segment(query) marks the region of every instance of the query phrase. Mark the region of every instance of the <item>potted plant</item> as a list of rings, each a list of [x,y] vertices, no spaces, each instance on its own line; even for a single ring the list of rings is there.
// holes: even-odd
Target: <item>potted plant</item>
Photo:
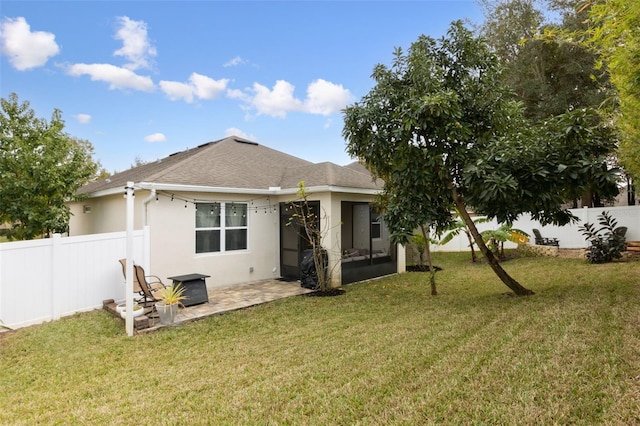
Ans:
[[[176,314],[182,300],[187,299],[184,295],[185,288],[179,284],[174,284],[160,291],[161,300],[156,303],[156,309],[162,324],[170,324],[174,322]]]

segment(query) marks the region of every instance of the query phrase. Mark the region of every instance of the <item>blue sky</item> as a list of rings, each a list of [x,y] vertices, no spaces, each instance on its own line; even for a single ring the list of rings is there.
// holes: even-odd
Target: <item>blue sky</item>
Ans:
[[[376,63],[390,64],[396,47],[406,48],[422,34],[438,38],[445,34],[452,20],[482,21],[481,9],[475,1],[232,1],[1,1],[0,12],[0,96],[5,98],[14,91],[21,101],[28,101],[38,117],[49,119],[54,108],[61,109],[68,134],[92,142],[96,158],[109,172],[126,170],[138,159],[149,161],[234,134],[313,162],[331,161],[342,166],[352,161],[344,149],[342,108],[359,100],[374,86],[370,76]]]

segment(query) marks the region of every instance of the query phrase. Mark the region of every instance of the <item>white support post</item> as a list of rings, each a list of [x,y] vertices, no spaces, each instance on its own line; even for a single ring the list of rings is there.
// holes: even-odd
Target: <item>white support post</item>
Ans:
[[[125,285],[126,293],[125,297],[126,305],[126,315],[125,322],[127,335],[131,337],[134,331],[133,322],[133,306],[134,302],[133,289],[133,276],[134,272],[133,259],[134,242],[133,237],[134,223],[134,202],[133,198],[134,194],[133,182],[127,182],[126,191],[126,275],[126,281]]]

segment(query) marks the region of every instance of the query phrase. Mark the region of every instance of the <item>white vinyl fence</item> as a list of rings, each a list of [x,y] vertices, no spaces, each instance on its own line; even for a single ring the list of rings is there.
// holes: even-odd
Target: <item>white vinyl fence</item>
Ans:
[[[513,227],[529,234],[531,245],[536,241],[532,229],[539,229],[543,237],[559,239],[560,248],[587,248],[587,242],[578,228],[586,223],[594,223],[599,229],[598,217],[604,210],[617,220],[617,226],[627,226],[626,241],[640,241],[640,206],[623,206],[621,207],[607,207],[572,209],[572,213],[579,218],[578,222],[564,226],[540,225],[537,221],[533,221],[528,215],[521,218],[514,223]],[[469,243],[466,234],[462,233],[444,246],[432,245],[431,250],[436,251],[469,251]],[[479,231],[496,229],[500,226],[495,220],[490,222],[477,224]],[[505,243],[505,248],[516,248],[515,243]]]
[[[50,239],[0,243],[0,320],[13,329],[53,320],[79,312],[101,308],[103,300],[110,299],[120,301],[125,299],[124,277],[118,260],[126,257],[126,232],[72,237],[62,237],[57,235]],[[529,234],[533,243],[533,228],[539,229],[544,237],[559,238],[561,248],[585,248],[587,243],[577,228],[586,222],[597,223],[598,217],[603,211],[609,212],[618,222],[618,226],[626,226],[628,230],[626,236],[627,241],[640,241],[640,206],[589,208],[571,210],[580,220],[576,223],[562,227],[552,226],[543,226],[527,217],[518,220],[513,226]],[[149,226],[134,232],[134,248],[133,259],[148,270],[149,262]],[[467,237],[463,233],[444,246],[432,245],[432,250],[449,251],[464,251],[469,250]],[[478,225],[479,230],[496,229],[499,225],[495,221]]]
[[[118,260],[126,257],[126,232],[119,232],[72,237],[63,237],[56,235],[48,239],[0,243],[0,318],[4,325],[14,328],[18,328],[53,320],[79,312],[101,308],[105,299],[123,300],[125,296],[124,274]],[[134,232],[134,249],[133,258],[139,265],[148,266],[149,258],[149,227]]]

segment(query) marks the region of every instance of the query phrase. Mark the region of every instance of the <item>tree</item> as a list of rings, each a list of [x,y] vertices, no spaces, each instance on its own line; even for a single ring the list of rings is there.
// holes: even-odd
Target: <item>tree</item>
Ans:
[[[484,10],[485,20],[480,29],[480,34],[486,39],[488,44],[501,60],[506,64],[516,59],[526,41],[532,39],[536,36],[543,21],[543,13],[536,8],[534,0],[479,0]]]
[[[297,200],[289,203],[288,207],[292,209],[293,213],[289,219],[287,226],[293,227],[296,231],[306,242],[310,248],[311,259],[303,259],[302,263],[307,265],[301,265],[303,286],[319,290],[322,293],[328,293],[332,290],[331,281],[332,270],[328,270],[328,252],[323,246],[323,237],[327,231],[328,219],[326,215],[321,218],[319,213],[309,204],[308,195],[304,181],[300,181],[298,184]],[[321,223],[322,218],[325,223]]]
[[[504,80],[524,105],[526,117],[536,122],[541,122],[569,111],[585,108],[600,110],[602,121],[607,123],[609,112],[616,107],[609,75],[605,68],[596,69],[600,58],[598,52],[585,46],[578,38],[563,36],[568,33],[582,32],[587,28],[588,12],[586,8],[578,9],[575,0],[547,0],[543,2],[528,0],[482,0],[486,17],[480,32],[486,36],[491,47],[498,55],[505,69]],[[587,191],[575,198],[582,198],[582,206],[601,206],[602,194]],[[553,21],[542,19],[546,16],[560,16]],[[516,47],[505,49],[504,45]]]
[[[486,37],[492,49],[498,56],[505,68],[504,77],[505,83],[514,91],[525,107],[525,116],[537,121],[580,108],[599,108],[611,97],[611,87],[608,73],[603,70],[596,73],[596,65],[599,59],[597,52],[587,48],[577,40],[566,37],[557,37],[560,31],[574,31],[585,28],[587,11],[578,11],[564,0],[547,1],[547,6],[563,16],[561,23],[550,23],[543,20],[544,13],[535,7],[534,0],[482,0],[486,18],[480,30],[481,34]]]
[[[437,295],[437,287],[435,278],[437,269],[433,264],[430,245],[433,242],[429,235],[428,227],[424,225],[420,225],[420,234],[414,234],[410,240],[414,244],[419,255],[419,265],[421,269],[425,268],[424,261],[425,254],[427,259],[427,267],[430,274],[430,281],[431,295]]]
[[[618,0],[598,1],[594,0],[586,3],[585,9],[589,8],[590,26],[586,31],[587,35],[586,39],[587,45],[594,49],[603,59],[602,65],[607,67],[616,91],[619,110],[614,116],[615,122],[621,133],[621,141],[619,149],[620,160],[626,170],[636,177],[640,177],[640,32],[637,28],[640,24],[640,2],[633,0]]]
[[[563,195],[582,189],[595,173],[594,186],[612,183],[597,152],[601,139],[591,140],[589,123],[572,116],[563,136],[549,129],[528,132],[520,104],[511,101],[511,93],[502,83],[501,68],[496,57],[482,40],[474,37],[460,22],[454,22],[445,37],[437,41],[423,34],[405,53],[397,48],[392,66],[376,65],[372,76],[377,84],[361,101],[345,109],[343,134],[347,142],[348,153],[364,161],[373,174],[384,180],[385,220],[397,241],[406,243],[412,230],[426,222],[443,231],[452,221],[452,209],[457,209],[482,253],[497,276],[517,295],[534,294],[506,273],[492,252],[488,249],[469,214],[467,206],[471,206],[477,213],[498,218],[500,222],[512,223],[520,214],[527,212],[547,223],[566,223],[573,218],[562,206]],[[546,145],[536,138],[537,146],[530,147],[533,138],[542,134],[555,138]],[[558,148],[558,152],[545,150],[546,147]],[[531,179],[531,173],[540,174],[536,179]]]
[[[0,99],[0,222],[13,224],[8,237],[12,239],[31,239],[42,235],[49,236],[53,232],[63,232],[67,231],[70,210],[66,202],[76,199],[76,191],[95,176],[100,166],[92,160],[93,146],[87,141],[74,138],[63,132],[64,124],[59,110],[54,110],[50,122],[36,117],[28,102],[19,103],[18,96],[13,92],[7,99]]]

